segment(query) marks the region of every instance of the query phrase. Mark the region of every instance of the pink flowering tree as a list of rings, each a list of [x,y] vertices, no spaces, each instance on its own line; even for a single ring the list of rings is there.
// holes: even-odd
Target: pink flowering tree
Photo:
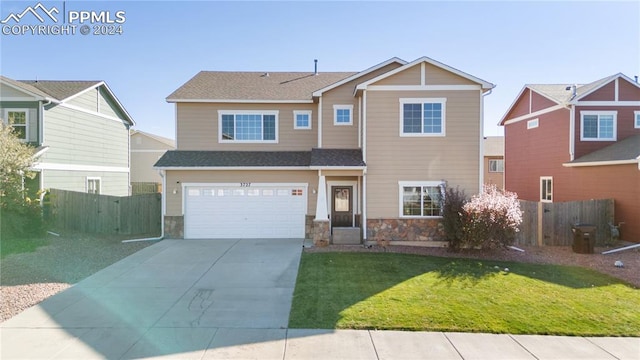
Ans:
[[[464,248],[494,248],[505,247],[513,244],[516,234],[519,230],[519,226],[522,222],[522,213],[516,194],[498,189],[495,185],[485,185],[481,193],[473,196],[470,200],[461,201],[461,196],[453,196],[449,199],[453,202],[452,207],[443,213],[443,221],[445,225],[445,231],[451,249],[455,251]],[[447,209],[447,199],[445,198],[445,209]],[[447,224],[455,225],[448,228]]]
[[[516,233],[519,231],[519,226],[522,222],[522,212],[515,193],[501,190],[492,184],[484,186],[482,193],[474,196],[463,207],[465,214],[465,240],[469,246],[475,247],[490,248],[505,247],[514,243]]]

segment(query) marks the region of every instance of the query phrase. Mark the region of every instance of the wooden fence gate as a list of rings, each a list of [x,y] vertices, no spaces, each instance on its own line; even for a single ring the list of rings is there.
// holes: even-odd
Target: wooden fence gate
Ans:
[[[549,245],[570,246],[573,242],[573,236],[572,226],[579,224],[590,224],[596,226],[595,239],[596,244],[603,245],[611,241],[611,233],[609,225],[614,223],[614,199],[603,199],[601,200],[591,200],[549,203],[520,200],[520,206],[523,213],[523,221],[516,236],[516,245]]]
[[[159,234],[161,222],[161,194],[156,193],[152,194],[136,195],[122,197],[92,194],[54,189],[50,189],[48,208],[45,212],[50,214],[50,220],[57,229],[77,231],[88,233],[133,235],[146,234]]]

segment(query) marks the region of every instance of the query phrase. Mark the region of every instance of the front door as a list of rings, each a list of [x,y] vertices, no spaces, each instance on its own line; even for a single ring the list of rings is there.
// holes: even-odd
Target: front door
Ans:
[[[332,186],[332,202],[331,225],[332,227],[353,227],[353,213],[352,202],[353,186]]]

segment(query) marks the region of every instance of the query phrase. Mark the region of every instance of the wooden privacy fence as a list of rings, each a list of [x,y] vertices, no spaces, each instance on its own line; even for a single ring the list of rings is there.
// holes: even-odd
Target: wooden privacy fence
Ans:
[[[614,223],[614,199],[603,199],[601,200],[591,200],[548,203],[520,200],[520,206],[523,212],[523,221],[516,236],[516,245],[551,245],[568,246],[572,244],[574,235],[571,226],[578,224],[590,224],[596,226],[595,238],[596,244],[602,245],[611,241],[611,233],[609,225]]]
[[[161,193],[161,185],[160,183],[148,182],[132,182],[131,184],[132,194],[135,195],[144,194],[157,193]]]
[[[55,189],[51,189],[49,197],[49,211],[54,226],[58,229],[77,231],[88,233],[133,235],[144,234],[159,234],[161,221],[161,194],[147,194],[122,197],[92,194]]]

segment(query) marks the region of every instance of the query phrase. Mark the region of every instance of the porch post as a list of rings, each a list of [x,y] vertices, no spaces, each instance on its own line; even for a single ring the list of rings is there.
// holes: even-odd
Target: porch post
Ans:
[[[319,170],[319,175],[317,195],[316,214],[313,224],[313,241],[315,246],[325,246],[329,244],[330,240],[330,231],[328,213],[327,204],[326,183],[325,176],[322,175],[321,170]]]

